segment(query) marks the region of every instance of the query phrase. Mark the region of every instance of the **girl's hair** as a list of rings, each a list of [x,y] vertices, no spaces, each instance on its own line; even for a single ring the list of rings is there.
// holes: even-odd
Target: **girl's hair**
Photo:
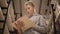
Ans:
[[[30,5],[30,6],[34,7],[34,14],[37,14],[34,3],[32,1],[29,1],[25,2],[24,6]]]
[[[29,6],[35,7],[33,2],[32,1],[29,1],[25,2],[24,6],[31,5]]]

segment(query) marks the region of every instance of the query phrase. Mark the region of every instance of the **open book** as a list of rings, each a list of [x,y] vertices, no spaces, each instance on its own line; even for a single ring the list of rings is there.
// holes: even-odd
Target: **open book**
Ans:
[[[33,20],[32,22],[27,16],[24,16],[20,18],[14,23],[18,23],[17,21],[19,20],[25,22],[23,23],[24,25],[21,30],[24,32],[25,31],[29,29],[34,26]],[[16,27],[15,24],[14,25],[14,27]]]

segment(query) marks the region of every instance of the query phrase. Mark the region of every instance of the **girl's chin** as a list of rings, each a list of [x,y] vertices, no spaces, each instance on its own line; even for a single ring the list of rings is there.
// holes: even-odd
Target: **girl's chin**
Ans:
[[[31,16],[33,15],[27,14],[27,16]]]

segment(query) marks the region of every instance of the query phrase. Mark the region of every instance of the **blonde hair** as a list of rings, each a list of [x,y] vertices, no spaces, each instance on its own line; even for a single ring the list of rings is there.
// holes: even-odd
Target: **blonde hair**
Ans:
[[[32,1],[29,1],[25,2],[24,6],[30,5],[30,6],[34,7],[34,14],[37,14],[34,3]]]
[[[29,1],[25,2],[24,6],[31,5],[29,6],[35,7],[34,3],[32,1]]]

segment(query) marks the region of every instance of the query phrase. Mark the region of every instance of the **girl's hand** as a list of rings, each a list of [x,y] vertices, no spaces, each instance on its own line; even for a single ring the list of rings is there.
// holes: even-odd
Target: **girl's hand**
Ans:
[[[16,29],[19,30],[24,26],[23,22],[24,23],[23,21],[17,21],[17,23],[15,23]]]
[[[21,30],[24,25],[23,23],[25,22],[22,21],[17,21],[17,23],[15,23],[16,29],[15,27],[17,34],[21,34],[22,30]]]

